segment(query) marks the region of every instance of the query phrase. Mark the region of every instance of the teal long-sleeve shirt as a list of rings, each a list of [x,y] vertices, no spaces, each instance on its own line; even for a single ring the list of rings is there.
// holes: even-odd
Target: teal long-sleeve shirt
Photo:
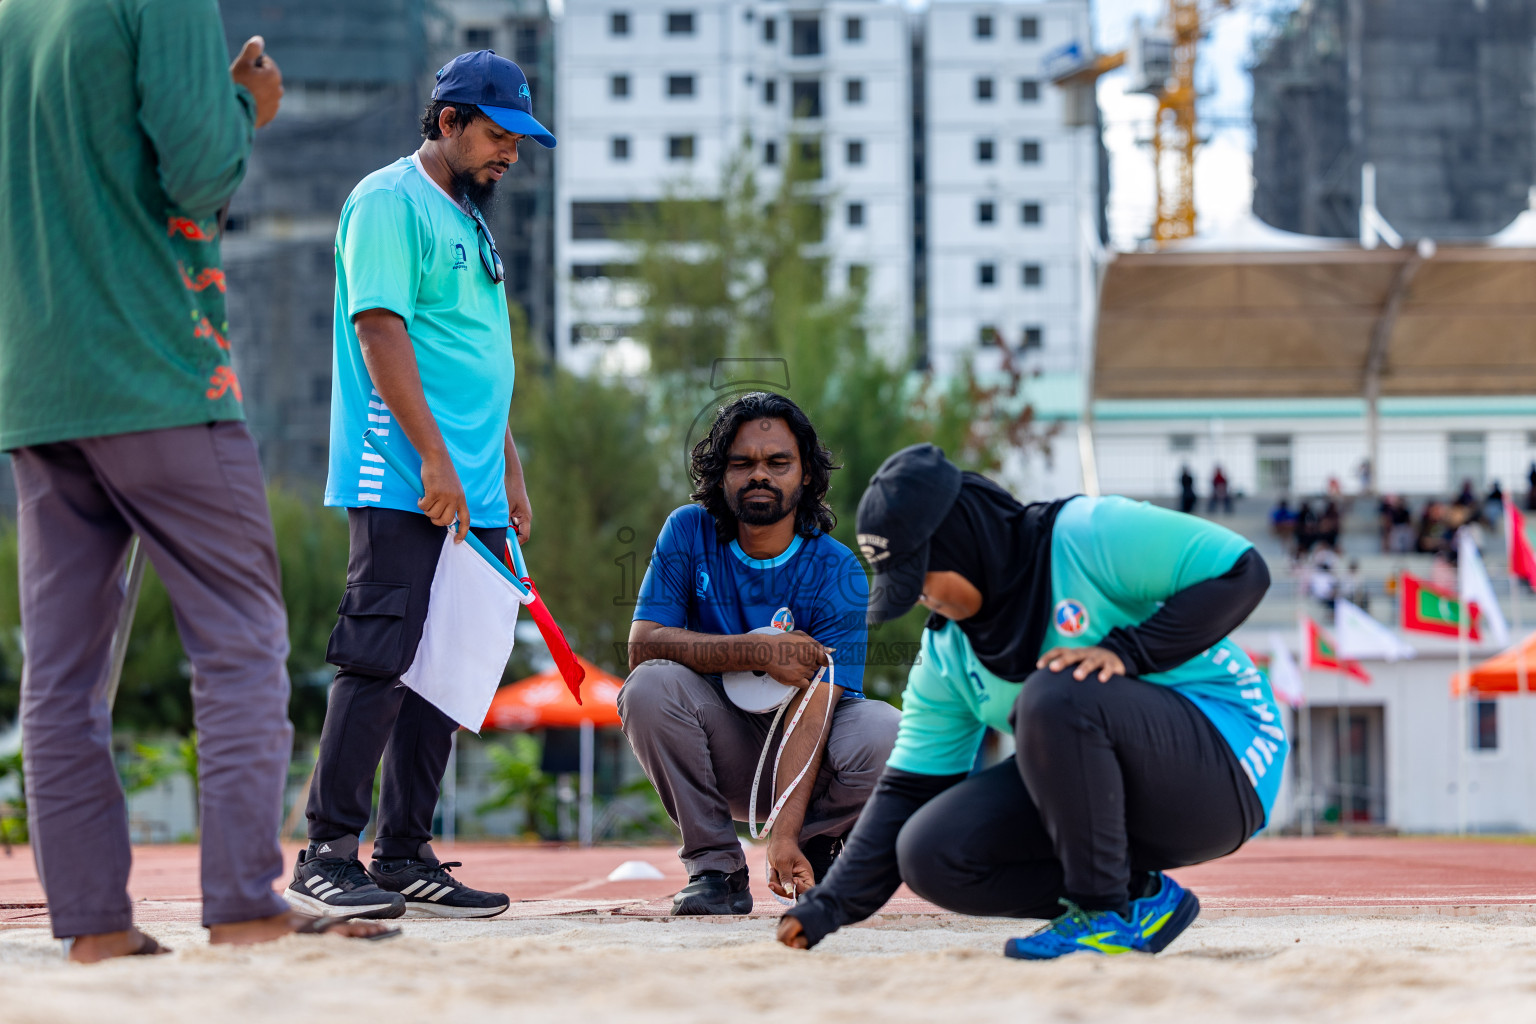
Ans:
[[[247,90],[232,84],[217,0],[5,0],[0,3],[0,278],[0,450],[78,438],[243,418],[239,383],[232,368],[216,217],[244,176],[254,136],[255,104]]]

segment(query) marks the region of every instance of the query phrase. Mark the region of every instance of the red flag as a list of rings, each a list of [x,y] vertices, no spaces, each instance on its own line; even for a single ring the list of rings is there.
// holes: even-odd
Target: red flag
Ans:
[[[1401,575],[1402,587],[1400,603],[1400,625],[1403,630],[1450,637],[1459,636],[1460,600],[1454,591],[1443,589],[1404,571]],[[1479,607],[1474,603],[1469,606],[1469,640],[1476,642],[1481,640]]]
[[[1531,586],[1536,587],[1536,553],[1533,552],[1525,530],[1524,518],[1512,500],[1507,495],[1504,499],[1505,519],[1505,528],[1508,550],[1509,571],[1512,575],[1524,580]]]
[[[1312,669],[1342,671],[1364,683],[1371,683],[1371,677],[1357,661],[1339,658],[1331,636],[1311,619],[1306,617],[1303,622],[1303,628],[1305,644],[1305,668]]]

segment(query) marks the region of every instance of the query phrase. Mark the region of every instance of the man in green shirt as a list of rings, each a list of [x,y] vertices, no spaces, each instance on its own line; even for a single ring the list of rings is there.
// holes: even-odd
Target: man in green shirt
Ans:
[[[161,950],[134,926],[126,885],[131,861],[126,810],[111,754],[111,710],[105,692],[112,635],[124,601],[120,578],[135,533],[168,590],[192,673],[200,766],[203,920],[214,943],[251,943],[315,928],[312,920],[290,912],[271,886],[283,867],[277,837],[292,731],[287,719],[286,626],[272,529],[255,444],[243,422],[239,383],[232,366],[218,243],[220,215],[245,173],[255,130],[275,116],[282,93],[280,72],[254,37],[229,67],[216,0],[5,0],[0,5],[0,430],[0,450],[11,451],[17,484],[22,624],[27,660],[21,702],[32,844],[55,932],[78,962]],[[337,930],[360,937],[381,935],[377,925],[347,924]]]

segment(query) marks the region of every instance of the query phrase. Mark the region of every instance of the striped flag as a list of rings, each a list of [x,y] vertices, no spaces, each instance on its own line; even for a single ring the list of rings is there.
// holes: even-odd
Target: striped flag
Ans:
[[[1309,617],[1302,620],[1302,637],[1306,668],[1319,670],[1342,671],[1364,683],[1371,683],[1371,677],[1358,662],[1348,659],[1341,659],[1338,655],[1332,638]]]

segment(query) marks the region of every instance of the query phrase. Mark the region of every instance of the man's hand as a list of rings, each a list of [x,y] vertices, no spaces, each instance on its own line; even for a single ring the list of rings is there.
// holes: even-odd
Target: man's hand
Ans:
[[[255,127],[260,128],[271,122],[277,114],[283,94],[282,75],[276,62],[264,53],[264,39],[260,36],[252,36],[246,43],[230,66],[231,79],[237,84],[243,86],[250,92],[256,103]]]
[[[506,491],[508,499],[510,520],[520,544],[526,544],[531,534],[532,513],[530,500],[520,480],[514,482],[510,477],[506,481]]]
[[[786,915],[781,918],[777,927],[776,936],[777,941],[793,949],[808,950],[809,946],[808,939],[805,935],[801,924],[795,917]]]
[[[806,689],[821,667],[828,664],[828,650],[803,630],[778,635],[756,634],[766,646],[767,659],[760,668],[777,681],[799,689]]]
[[[1076,679],[1083,680],[1097,670],[1100,683],[1106,683],[1115,675],[1125,675],[1126,669],[1123,661],[1118,654],[1100,647],[1071,648],[1057,647],[1046,652],[1037,662],[1037,668],[1047,668],[1051,671],[1059,671],[1071,665],[1079,666],[1073,674]]]
[[[417,503],[436,526],[449,526],[457,517],[458,525],[454,541],[462,543],[469,531],[470,521],[465,494],[449,455],[444,450],[423,457],[421,476],[426,495]]]
[[[767,870],[770,889],[782,897],[793,899],[799,893],[810,890],[815,884],[813,869],[794,839],[788,837],[781,839],[776,830],[770,838],[767,853]]]

